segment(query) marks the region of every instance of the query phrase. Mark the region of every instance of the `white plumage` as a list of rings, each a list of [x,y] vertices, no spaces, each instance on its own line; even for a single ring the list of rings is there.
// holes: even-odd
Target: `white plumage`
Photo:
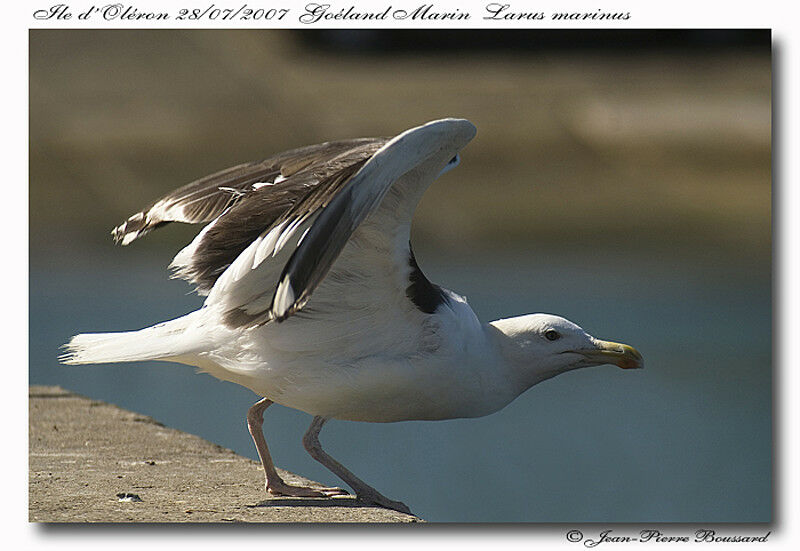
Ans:
[[[210,222],[171,263],[176,275],[193,281],[207,298],[201,309],[186,316],[136,332],[78,335],[68,343],[64,363],[77,364],[161,359],[192,365],[218,378],[240,384],[265,397],[248,413],[248,421],[267,476],[267,490],[278,495],[334,495],[342,491],[335,488],[312,489],[288,486],[277,476],[260,428],[262,411],[273,401],[316,416],[303,442],[312,455],[348,483],[362,500],[406,511],[406,506],[383,497],[323,452],[316,437],[327,418],[374,422],[483,416],[499,410],[535,383],[574,368],[613,362],[621,367],[642,367],[641,355],[630,346],[596,340],[575,324],[556,316],[536,314],[481,324],[463,297],[430,283],[418,268],[410,248],[410,225],[417,203],[434,178],[458,165],[458,152],[474,137],[475,127],[466,120],[443,119],[407,131],[392,139],[369,139],[327,143],[284,153],[262,162],[239,165],[180,188],[129,219],[112,233],[123,245],[169,221]]]

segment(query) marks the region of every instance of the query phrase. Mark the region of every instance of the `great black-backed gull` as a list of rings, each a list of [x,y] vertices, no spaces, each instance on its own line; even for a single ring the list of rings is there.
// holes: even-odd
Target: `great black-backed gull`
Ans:
[[[569,370],[609,363],[626,369],[642,367],[642,356],[631,346],[595,339],[576,324],[555,315],[533,314],[481,323],[462,296],[431,283],[419,269],[410,245],[410,227],[415,207],[429,184],[459,162],[459,152],[475,135],[476,129],[468,120],[442,119],[406,131],[393,138],[372,138],[330,142],[281,153],[264,161],[239,165],[190,183],[157,200],[113,230],[113,237],[124,245],[169,222],[209,223],[171,262],[175,275],[192,282],[206,299],[199,311],[137,331],[76,335],[68,344],[61,361],[71,364],[164,360],[189,364],[220,379],[243,385],[263,397],[248,411],[247,422],[265,471],[268,494],[295,496],[330,496],[347,493],[338,488],[297,487],[286,484],[276,472],[261,428],[264,410],[274,402],[312,414],[313,420],[302,441],[308,453],[348,484],[362,501],[408,512],[409,508],[378,493],[322,450],[317,434],[328,419],[381,422],[479,417],[498,411],[535,384]]]

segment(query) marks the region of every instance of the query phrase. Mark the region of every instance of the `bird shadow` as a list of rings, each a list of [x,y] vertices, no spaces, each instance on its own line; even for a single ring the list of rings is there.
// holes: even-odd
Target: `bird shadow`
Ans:
[[[278,496],[269,498],[252,505],[247,505],[248,508],[275,507],[336,507],[359,508],[373,508],[377,506],[359,501],[355,496],[329,497],[297,497]]]

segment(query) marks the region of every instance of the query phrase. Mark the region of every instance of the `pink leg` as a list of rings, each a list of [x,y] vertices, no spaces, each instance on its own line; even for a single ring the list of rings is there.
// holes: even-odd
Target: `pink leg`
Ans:
[[[413,514],[404,503],[388,499],[373,488],[358,478],[322,449],[318,436],[321,429],[328,419],[315,415],[309,428],[303,438],[304,447],[312,457],[339,477],[355,491],[358,499],[363,502],[391,509],[408,514]]]
[[[324,497],[336,495],[347,495],[347,492],[339,488],[317,488],[294,486],[285,483],[278,474],[273,463],[262,429],[263,421],[263,413],[273,402],[264,397],[248,410],[247,418],[248,428],[254,442],[265,473],[266,480],[265,489],[271,495],[306,497]]]

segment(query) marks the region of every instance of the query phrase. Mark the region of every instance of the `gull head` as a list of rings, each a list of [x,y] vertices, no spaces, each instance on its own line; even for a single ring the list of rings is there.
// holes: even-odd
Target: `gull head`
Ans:
[[[561,317],[548,314],[530,314],[495,321],[490,324],[495,330],[496,341],[500,352],[515,377],[525,389],[541,381],[570,370],[607,364],[615,365],[623,369],[636,369],[644,367],[642,355],[632,346],[603,340],[594,337],[574,323]]]

